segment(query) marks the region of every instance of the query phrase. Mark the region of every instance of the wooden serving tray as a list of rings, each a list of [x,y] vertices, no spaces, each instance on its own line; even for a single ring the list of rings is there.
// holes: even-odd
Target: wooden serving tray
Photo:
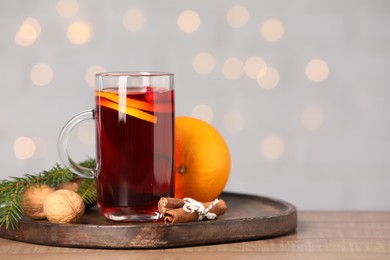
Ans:
[[[0,237],[31,243],[55,246],[91,248],[116,248],[127,249],[136,248],[140,249],[162,248],[199,245],[234,242],[267,238],[283,235],[295,231],[297,224],[297,210],[292,204],[279,200],[266,197],[233,193],[224,193],[219,197],[226,202],[228,209],[226,213],[215,220],[205,220],[198,222],[171,224],[166,224],[161,221],[150,223],[121,223],[109,221],[100,215],[96,207],[89,209],[78,224],[54,224],[44,220],[37,221],[25,218],[20,221],[17,230],[6,230],[4,226],[0,228]]]

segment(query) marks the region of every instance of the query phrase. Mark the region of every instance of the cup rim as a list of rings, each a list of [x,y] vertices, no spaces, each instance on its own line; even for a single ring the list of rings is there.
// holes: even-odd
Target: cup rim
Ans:
[[[170,76],[170,77],[174,76],[174,74],[169,72],[148,71],[138,71],[118,72],[112,71],[114,72],[106,72],[96,73],[95,77],[121,77],[125,76],[132,77],[139,77],[148,76],[153,77],[166,76]]]

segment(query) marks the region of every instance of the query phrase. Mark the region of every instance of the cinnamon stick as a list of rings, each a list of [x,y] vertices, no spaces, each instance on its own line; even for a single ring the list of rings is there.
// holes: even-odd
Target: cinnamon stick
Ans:
[[[183,207],[185,202],[181,199],[166,197],[161,197],[158,203],[158,209],[160,213],[164,215],[166,212],[166,211],[174,209]]]
[[[185,201],[180,199],[166,198],[161,198],[159,204],[159,209],[164,219],[164,222],[167,224],[181,223],[188,222],[198,221],[199,213],[197,212],[190,213],[184,210],[183,208]],[[216,214],[217,216],[221,215],[225,213],[227,209],[226,203],[222,200],[218,200],[218,202],[207,212]],[[208,202],[206,203],[202,203],[205,208],[207,208],[214,202]]]

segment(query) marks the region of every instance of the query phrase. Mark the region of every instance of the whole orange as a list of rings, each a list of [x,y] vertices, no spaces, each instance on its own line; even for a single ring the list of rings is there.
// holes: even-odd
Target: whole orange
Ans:
[[[228,147],[225,141],[218,131],[207,122],[191,117],[182,116],[176,117],[175,124],[175,197],[180,198],[189,197],[202,202],[212,201],[221,194],[228,180],[230,172],[230,155]]]

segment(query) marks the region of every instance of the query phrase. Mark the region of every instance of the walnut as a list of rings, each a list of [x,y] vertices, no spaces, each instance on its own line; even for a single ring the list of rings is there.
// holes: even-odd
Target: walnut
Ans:
[[[76,193],[69,190],[61,189],[55,191],[47,197],[44,203],[44,212],[48,220],[53,223],[74,223],[78,221],[84,213],[85,209],[84,203],[81,197]]]
[[[56,190],[63,189],[69,190],[73,191],[77,193],[80,187],[84,183],[86,179],[84,178],[76,178],[74,181],[62,183],[57,185],[55,188]],[[85,207],[87,208],[96,205],[96,202],[91,202],[93,203],[86,203]]]
[[[44,219],[45,215],[43,207],[44,202],[48,195],[54,192],[54,190],[47,185],[34,185],[28,187],[23,190],[22,195],[22,207],[25,214],[29,217],[33,219]]]
[[[79,188],[83,183],[86,180],[82,178],[76,178],[74,181],[70,182],[63,183],[56,186],[56,190],[63,189],[70,190],[76,192],[77,192]]]
[[[58,190],[63,189],[72,191],[77,192],[79,187],[79,184],[76,182],[65,182],[67,183],[62,183],[56,186],[56,190]]]

